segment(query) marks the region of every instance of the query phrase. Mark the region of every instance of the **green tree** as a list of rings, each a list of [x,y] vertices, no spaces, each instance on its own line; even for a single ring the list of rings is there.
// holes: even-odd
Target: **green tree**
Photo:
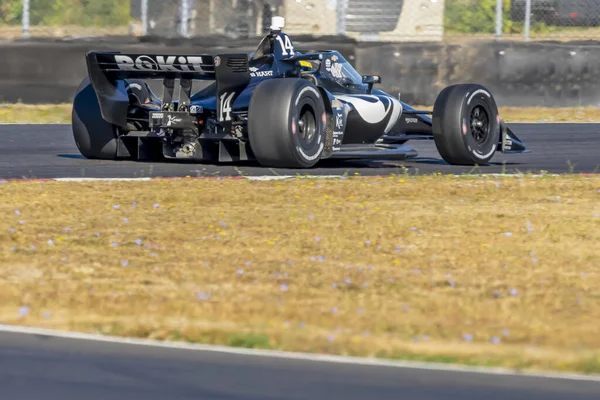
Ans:
[[[127,24],[130,20],[130,0],[30,0],[30,25],[66,25],[89,26],[121,26]],[[22,6],[23,0],[0,0],[0,24],[20,24],[22,16]]]
[[[462,33],[479,33],[486,34],[495,33],[496,21],[496,0],[446,0],[445,7],[444,25],[447,32]],[[503,33],[523,33],[525,24],[521,21],[513,21],[511,18],[511,0],[503,0]],[[532,21],[531,31],[539,33],[552,31],[555,28],[546,26],[543,22]]]
[[[32,10],[35,7],[36,14],[40,19],[39,23],[45,25],[69,25],[92,26],[112,26],[123,25],[129,22],[130,6],[130,1],[118,0],[32,0]]]
[[[444,25],[447,31],[463,33],[494,33],[496,25],[496,0],[446,0]],[[503,32],[510,32],[512,29],[512,22],[510,19],[510,0],[503,0]]]
[[[22,0],[0,0],[0,26],[5,24],[10,25],[19,24],[21,20],[22,10]]]

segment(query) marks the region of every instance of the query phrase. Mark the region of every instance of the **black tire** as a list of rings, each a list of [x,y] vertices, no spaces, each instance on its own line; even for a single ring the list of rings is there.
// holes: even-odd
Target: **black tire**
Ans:
[[[460,84],[447,87],[440,93],[434,105],[433,116],[433,134],[435,143],[439,153],[445,161],[452,165],[487,165],[494,155],[500,140],[500,126],[497,105],[489,90],[478,84]]]
[[[117,139],[115,127],[102,118],[98,100],[87,76],[81,83],[76,93],[73,104],[72,117],[72,129],[75,142],[81,154],[88,159],[108,159],[113,160],[117,158]]]
[[[322,94],[309,80],[286,78],[263,81],[256,87],[249,105],[249,113],[248,130],[250,146],[257,161],[263,166],[268,167],[291,168],[310,168],[317,164],[323,152],[326,137],[326,119],[325,108]]]

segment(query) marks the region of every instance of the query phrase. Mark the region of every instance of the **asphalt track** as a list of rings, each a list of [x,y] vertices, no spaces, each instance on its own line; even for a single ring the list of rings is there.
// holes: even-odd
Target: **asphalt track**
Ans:
[[[600,381],[557,379],[542,377],[479,374],[478,373],[335,363],[183,349],[172,349],[117,343],[111,343],[8,332],[1,332],[0,337],[0,398],[13,400],[94,400],[99,399],[158,400],[363,400],[367,399],[446,400],[593,400],[600,398]]]
[[[492,165],[474,170],[470,167],[449,166],[442,160],[431,141],[408,143],[420,152],[418,158],[404,161],[386,162],[376,161],[328,162],[309,170],[272,170],[252,164],[218,165],[176,162],[151,163],[128,161],[105,161],[87,160],[80,155],[73,140],[70,125],[0,125],[0,178],[78,178],[82,177],[95,178],[174,177],[190,176],[287,175],[307,174],[316,175],[341,175],[345,174],[380,175],[403,173],[405,167],[412,173],[429,173],[436,172],[461,174],[470,172],[481,173],[504,173],[527,172],[538,173],[543,170],[552,173],[585,173],[600,172],[600,124],[515,124],[508,125],[527,145],[532,152],[527,154],[507,155],[496,153]]]
[[[600,383],[536,377],[495,375],[421,369],[327,363],[212,352],[179,350],[48,337],[4,332],[0,334],[0,399],[35,400],[39,399],[76,400],[83,399],[210,400],[392,399],[427,400],[503,399],[519,400],[600,399]],[[68,125],[1,125],[0,130],[0,178],[37,178],[82,177],[110,178],[196,176],[267,175],[296,175],[296,170],[271,170],[252,165],[217,165],[178,163],[107,162],[86,160],[78,154]],[[527,144],[533,153],[520,155],[495,155],[495,164],[474,172],[538,172],[543,170],[555,173],[575,172],[579,173],[600,172],[600,124],[510,124],[512,128]],[[343,174],[380,175],[403,172],[397,167],[404,166],[413,172],[469,173],[471,168],[447,166],[437,154],[433,143],[415,142],[414,147],[421,153],[417,159],[392,163],[369,162],[331,163],[302,173],[317,175],[338,175]]]

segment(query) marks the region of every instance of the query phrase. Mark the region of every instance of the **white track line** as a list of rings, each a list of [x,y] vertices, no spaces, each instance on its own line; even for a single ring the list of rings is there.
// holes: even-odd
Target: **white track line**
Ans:
[[[279,180],[296,179],[294,178],[303,179],[344,179],[345,177],[341,175],[321,175],[323,176],[315,175],[296,175],[298,176],[290,175],[279,175],[275,176],[244,176],[245,179],[255,181],[266,181]]]
[[[240,178],[252,181],[272,181],[296,179],[347,179],[355,176],[331,175],[284,175],[268,176],[264,175],[262,176],[230,176],[220,177],[223,179],[234,178],[238,179]],[[504,173],[482,173],[480,174],[447,174],[444,176],[451,176],[455,178],[492,178],[507,177],[511,178],[520,177],[530,177],[534,178],[553,177],[558,177],[562,175],[558,174],[533,174],[529,175],[525,173],[516,173],[512,174]],[[76,182],[131,181],[149,181],[159,179],[187,179],[182,177],[176,178],[54,178],[50,180],[62,182]],[[367,176],[359,176],[359,178],[389,178],[391,175]],[[200,177],[200,179],[218,179],[210,177]],[[399,177],[404,175],[395,175]],[[428,173],[426,176],[432,175]],[[191,178],[192,180],[197,178]]]
[[[60,182],[86,182],[107,181],[149,181],[153,179],[146,176],[146,178],[53,178],[52,180]]]
[[[152,178],[148,177],[140,178],[64,178],[54,178],[26,179],[23,181],[46,181],[69,182],[79,183],[90,182],[117,182],[121,181],[142,182],[146,182],[154,180],[182,180],[187,179],[191,180],[200,179],[212,180],[225,179],[244,179],[252,181],[273,181],[297,179],[337,179],[344,180],[356,176],[333,175],[277,175],[275,176],[231,176],[211,177],[207,176],[186,178],[182,177],[164,177]],[[478,174],[443,174],[447,177],[450,176],[456,178],[498,178],[502,177],[513,178],[520,178],[529,177],[533,178],[554,177],[560,177],[560,174],[538,174],[516,173],[511,174],[507,173],[482,173]],[[357,176],[359,178],[389,178],[393,176],[399,177],[405,174],[397,174],[395,175],[365,175]],[[577,173],[574,175],[586,175],[589,173]],[[0,178],[0,183],[6,183],[6,180]],[[22,180],[16,179],[11,181],[17,182]],[[422,176],[429,176],[433,174],[429,173]]]
[[[240,178],[253,181],[264,181],[285,180],[298,178],[299,179],[344,179],[345,177],[341,175],[329,175],[321,176],[315,175],[295,176],[289,175],[291,176],[284,175],[286,176],[232,176],[220,177],[224,179],[231,178],[239,179]],[[124,181],[147,181],[165,179],[188,179],[183,177],[165,178],[151,178],[148,177],[144,178],[53,178],[50,180],[61,182],[101,182]],[[200,177],[200,179],[210,179],[215,180],[219,177]],[[194,177],[189,179],[195,179]]]
[[[408,369],[417,369],[433,371],[442,371],[466,373],[475,373],[491,375],[518,376],[552,379],[564,379],[568,380],[600,382],[600,375],[584,375],[572,373],[546,373],[518,371],[503,368],[473,367],[435,363],[387,360],[381,359],[326,355],[305,353],[296,353],[280,351],[238,348],[212,345],[194,344],[182,342],[161,341],[144,339],[127,338],[45,329],[11,325],[0,325],[0,332],[47,336],[56,338],[80,340],[87,340],[117,344],[145,346],[160,348],[223,353],[239,355],[309,361],[314,362],[325,362],[350,365],[399,368]]]

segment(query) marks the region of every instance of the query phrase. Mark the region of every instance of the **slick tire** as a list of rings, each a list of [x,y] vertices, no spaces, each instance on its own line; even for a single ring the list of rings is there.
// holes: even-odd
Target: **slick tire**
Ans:
[[[259,164],[265,167],[292,168],[310,168],[316,165],[320,159],[324,149],[326,134],[326,113],[322,95],[316,87],[309,80],[301,79],[284,78],[264,81],[258,85],[254,92],[249,105],[248,133],[251,150]]]
[[[89,79],[86,77],[81,83],[76,93],[73,104],[72,117],[72,129],[75,142],[81,154],[88,159],[98,159],[113,160],[117,158],[117,139],[115,127],[102,118],[101,112],[97,98]]]
[[[489,90],[478,84],[460,84],[447,87],[439,94],[434,105],[433,116],[433,131],[434,141],[438,151],[444,160],[451,165],[487,165],[496,151],[500,138],[500,124],[498,111],[496,103]]]

